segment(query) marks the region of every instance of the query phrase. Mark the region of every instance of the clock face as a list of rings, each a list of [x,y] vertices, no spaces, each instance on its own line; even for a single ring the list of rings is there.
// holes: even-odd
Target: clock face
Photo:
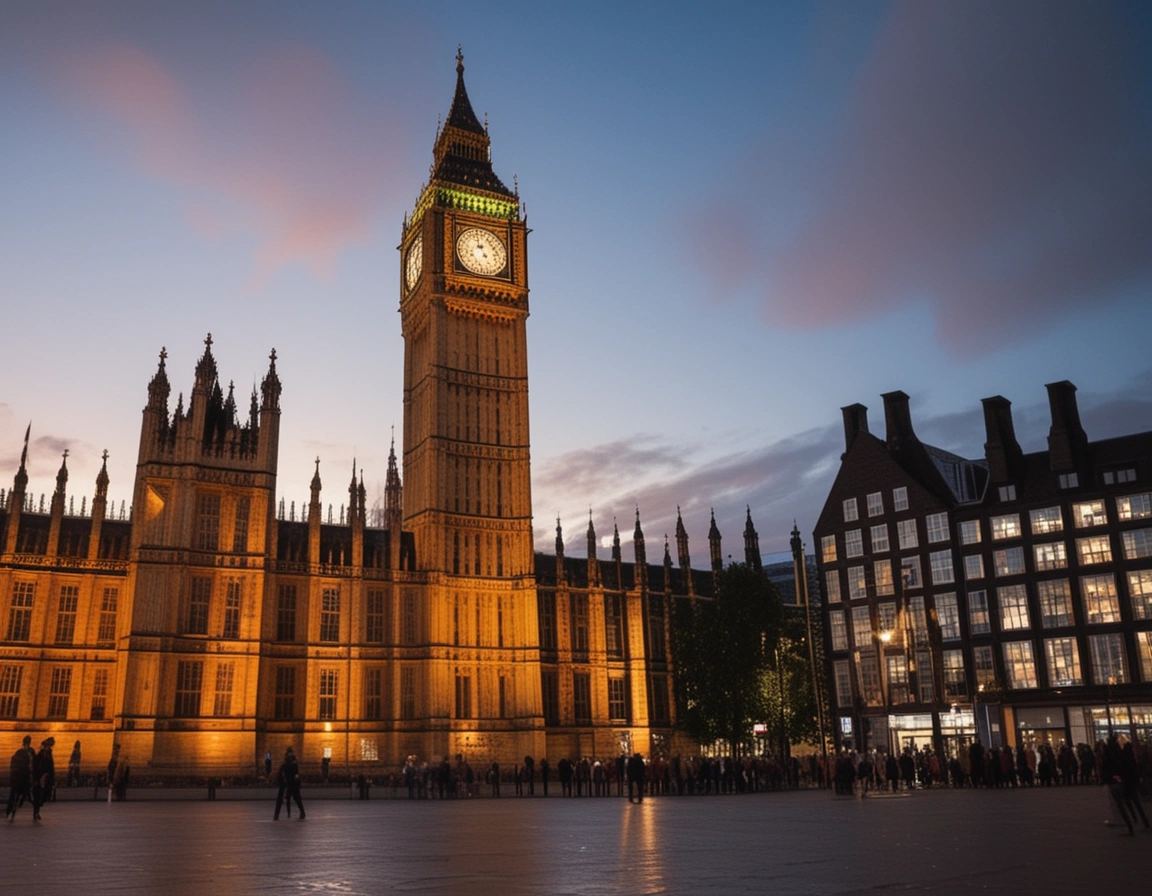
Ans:
[[[500,273],[506,266],[506,251],[504,245],[495,234],[487,230],[476,228],[469,228],[459,234],[456,244],[457,256],[462,265],[472,273],[489,276]]]
[[[417,236],[410,245],[405,262],[405,282],[407,287],[410,291],[419,279],[422,268],[422,236]]]

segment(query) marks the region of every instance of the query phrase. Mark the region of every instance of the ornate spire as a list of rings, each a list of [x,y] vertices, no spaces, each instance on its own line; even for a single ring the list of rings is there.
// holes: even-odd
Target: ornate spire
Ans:
[[[619,532],[616,520],[614,518],[613,525],[613,536],[612,559],[617,562],[621,562],[621,548]]]
[[[197,364],[195,379],[195,388],[207,391],[212,388],[217,379],[217,366],[211,351],[212,341],[211,333],[208,333],[204,341],[205,349],[203,354]]]
[[[270,362],[268,370],[261,384],[262,400],[262,411],[279,411],[279,400],[281,393],[281,383],[276,371],[275,363],[276,359],[276,352],[273,347],[269,356]]]
[[[758,570],[762,569],[762,561],[758,537],[750,513],[750,506],[746,506],[746,523],[744,531],[745,561],[749,567]]]
[[[589,512],[589,521],[586,535],[587,539],[587,555],[589,559],[596,559],[597,540],[593,522],[592,511],[590,507]]]
[[[717,572],[723,568],[723,563],[721,543],[721,536],[715,520],[714,509],[711,509],[711,520],[708,538],[709,538],[710,558],[712,569]]]
[[[394,431],[388,461],[386,477],[385,510],[390,521],[394,520],[398,522],[402,512],[402,489],[395,451]],[[391,521],[388,528],[391,528]]]
[[[681,569],[690,569],[691,564],[690,561],[688,545],[688,536],[682,520],[680,507],[677,505],[677,518],[675,531],[675,535],[678,552],[678,561]]]
[[[317,456],[315,460],[315,468],[314,475],[311,481],[311,504],[315,506],[319,506],[321,487],[321,480],[319,472],[319,468],[320,458]]]
[[[560,516],[558,513],[556,520],[556,529],[555,550],[558,558],[562,558],[564,554],[564,543]]]
[[[158,368],[148,386],[148,408],[167,412],[167,401],[170,394],[170,385],[166,373],[166,359],[167,355],[166,348],[162,347],[159,358]]]
[[[108,451],[105,449],[102,455],[102,466],[96,478],[96,485],[97,489],[96,494],[97,499],[102,499],[106,498],[109,481],[109,476],[107,470]]]
[[[69,451],[65,449],[62,456],[62,463],[56,478],[56,495],[63,496],[66,491],[66,485],[68,478],[68,471],[66,466],[66,462]]]

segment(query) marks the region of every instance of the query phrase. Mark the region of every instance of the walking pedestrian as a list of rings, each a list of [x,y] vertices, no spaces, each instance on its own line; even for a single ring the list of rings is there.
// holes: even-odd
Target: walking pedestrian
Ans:
[[[32,740],[31,736],[24,736],[22,745],[12,756],[10,762],[10,792],[6,810],[6,818],[10,821],[14,821],[15,811],[26,801],[32,801],[32,788],[34,776],[35,752],[31,745]]]
[[[299,820],[305,820],[305,810],[303,806],[300,791],[300,781],[299,766],[293,750],[290,746],[286,751],[283,763],[280,767],[278,775],[279,786],[274,813],[274,820],[278,820],[282,805],[287,801],[289,808],[289,817],[291,813],[290,803],[294,800],[299,810]]]
[[[34,817],[37,821],[41,819],[40,810],[44,803],[52,799],[55,788],[55,775],[54,760],[52,752],[55,742],[55,738],[50,736],[43,741],[34,761],[34,776],[32,792]]]
[[[633,795],[635,792],[635,803],[643,803],[646,769],[642,755],[638,751],[628,761],[627,766],[628,788],[628,796],[629,802],[633,802]]]

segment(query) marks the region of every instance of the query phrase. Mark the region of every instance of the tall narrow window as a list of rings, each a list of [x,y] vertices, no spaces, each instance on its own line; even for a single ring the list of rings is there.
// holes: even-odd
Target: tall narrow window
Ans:
[[[7,640],[12,641],[26,641],[30,639],[32,615],[35,591],[35,583],[18,581],[13,584],[13,589],[10,610]]]
[[[664,674],[653,674],[649,677],[650,699],[650,710],[653,723],[659,725],[669,725],[671,720],[670,713],[669,686],[668,676]]]
[[[605,620],[606,653],[609,659],[623,659],[623,640],[621,602],[621,597],[617,594],[606,594],[604,598]]]
[[[1083,576],[1080,580],[1085,619],[1088,624],[1099,624],[1121,622],[1119,604],[1113,576],[1109,574],[1102,575]]]
[[[400,713],[403,720],[412,720],[416,718],[416,684],[415,667],[408,665],[401,667]]]
[[[401,622],[402,643],[407,646],[415,646],[417,639],[417,631],[416,598],[414,593],[410,591],[405,591],[402,598],[402,618]]]
[[[48,717],[54,719],[67,719],[72,676],[72,668],[65,666],[57,666],[52,668],[48,709]]]
[[[570,598],[571,620],[571,651],[578,654],[587,654],[589,647],[587,594],[571,593]]]
[[[204,551],[217,551],[219,542],[220,510],[220,495],[215,493],[199,493],[197,496],[196,517],[197,530],[196,543],[198,549]]]
[[[834,534],[821,537],[821,557],[823,562],[835,562],[837,558],[836,541],[836,537]]]
[[[986,592],[982,590],[968,591],[969,621],[971,634],[985,634],[990,632],[990,618]]]
[[[107,668],[101,668],[96,670],[94,674],[90,710],[90,720],[103,720],[106,716],[106,708],[109,674]]]
[[[240,635],[240,626],[242,603],[242,582],[238,579],[229,579],[227,586],[222,637],[226,639],[238,639]]]
[[[551,726],[558,726],[560,722],[559,679],[555,669],[541,671],[542,699],[542,710],[545,724]]]
[[[369,589],[367,593],[366,619],[365,640],[372,643],[381,643],[384,639],[384,592],[380,589]]]
[[[1041,623],[1043,627],[1048,628],[1067,626],[1074,624],[1071,594],[1068,579],[1043,580],[1036,583],[1037,597],[1041,615]]]
[[[275,681],[274,718],[278,720],[290,720],[296,718],[296,667],[287,665],[278,665],[276,669]]]
[[[375,721],[383,719],[383,667],[373,666],[365,669],[364,674],[364,716],[366,720]]]
[[[839,707],[847,707],[852,705],[851,678],[850,666],[848,660],[838,660],[833,663],[835,680],[836,702]]]
[[[1123,636],[1119,633],[1090,636],[1088,640],[1092,660],[1093,682],[1098,685],[1123,684],[1129,681],[1123,646]]]
[[[991,645],[979,645],[973,647],[973,666],[977,688],[990,687],[995,681],[996,675],[994,666],[993,649]]]
[[[946,593],[936,595],[935,601],[941,636],[942,640],[959,640],[962,636],[960,619],[956,593]]]
[[[74,637],[79,590],[78,586],[69,585],[60,587],[56,625],[55,641],[56,645],[72,645]]]
[[[116,621],[118,598],[118,588],[105,588],[103,591],[97,637],[97,647],[104,647],[114,646],[116,631]]]
[[[665,629],[666,625],[664,601],[662,597],[653,595],[650,599],[650,611],[649,615],[650,623],[649,660],[659,662],[666,660],[666,642]]]
[[[224,717],[231,715],[231,709],[234,675],[234,663],[229,662],[217,664],[213,711],[213,716]]]
[[[586,725],[591,724],[592,718],[590,674],[581,672],[573,672],[573,710],[575,723],[579,725]]]
[[[843,513],[845,522],[850,522],[858,519],[858,507],[856,498],[850,498],[843,501]]]
[[[1026,591],[1024,584],[997,588],[997,595],[1000,606],[1000,616],[1001,628],[1006,631],[1028,629],[1030,624]]]
[[[1139,620],[1152,619],[1152,570],[1138,570],[1127,573],[1128,587],[1132,608],[1133,618]]]
[[[191,585],[187,617],[186,634],[204,635],[208,634],[208,621],[212,582],[211,578],[203,576],[194,576],[191,581]]]
[[[1070,637],[1044,640],[1048,667],[1050,687],[1078,686],[1083,684],[1080,668],[1079,656],[1076,639]]]
[[[876,492],[867,494],[867,506],[868,516],[872,517],[882,515],[884,511],[882,492]]]
[[[498,676],[497,701],[497,716],[502,719],[507,718],[507,681],[505,675]]]
[[[929,514],[926,518],[926,528],[929,543],[935,543],[948,541],[950,537],[948,514],[946,513]]]
[[[626,680],[622,677],[609,677],[608,682],[608,705],[610,722],[627,722]]]
[[[963,659],[963,652],[957,649],[942,651],[945,698],[950,699],[962,698],[968,694]]]
[[[457,674],[455,681],[455,719],[472,719],[472,703],[471,676]]]
[[[296,639],[297,586],[292,584],[282,584],[278,586],[277,603],[277,641],[290,642]]]
[[[538,604],[540,635],[540,645],[543,650],[555,650],[557,646],[557,634],[555,604],[555,593],[541,590],[538,594]]]
[[[321,602],[320,635],[319,640],[323,642],[338,642],[340,638],[340,591],[338,587],[330,587],[322,589]]]
[[[338,675],[338,671],[334,669],[321,669],[320,673],[319,690],[319,719],[323,721],[330,721],[337,719]]]
[[[0,718],[13,719],[18,717],[19,699],[21,690],[23,667],[18,665],[7,664],[0,666]]]
[[[248,533],[251,499],[246,495],[237,500],[233,537],[232,552],[247,552]]]
[[[182,661],[178,663],[174,713],[178,717],[196,717],[200,715],[200,711],[202,687],[203,665],[202,661]]]

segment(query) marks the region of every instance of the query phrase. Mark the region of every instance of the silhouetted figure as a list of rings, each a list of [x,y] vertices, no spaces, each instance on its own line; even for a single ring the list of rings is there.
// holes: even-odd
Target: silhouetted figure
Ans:
[[[50,736],[43,741],[34,761],[34,776],[32,792],[33,800],[34,820],[41,820],[40,810],[44,803],[52,799],[55,788],[55,773],[54,758],[52,752],[55,742],[55,738]]]
[[[281,809],[283,803],[287,802],[289,806],[289,817],[291,812],[290,805],[294,800],[299,809],[299,820],[305,820],[305,810],[303,806],[300,791],[300,781],[299,766],[293,750],[290,746],[286,751],[284,759],[278,773],[278,780],[279,786],[274,813],[274,820],[278,820]]]
[[[524,756],[524,779],[527,785],[528,796],[534,795],[534,788],[535,766],[534,758],[530,755]]]
[[[71,787],[79,784],[80,780],[81,751],[81,741],[76,739],[73,749],[69,758],[68,771],[67,786]]]
[[[26,801],[32,802],[32,790],[35,766],[35,752],[31,745],[32,740],[31,736],[24,736],[22,745],[12,756],[10,762],[10,793],[6,810],[6,818],[10,821],[14,821],[15,811]]]
[[[550,772],[550,768],[549,763],[546,757],[541,759],[540,766],[540,771],[542,786],[543,796],[548,796],[548,787]]]
[[[628,786],[628,794],[629,802],[633,802],[633,796],[635,792],[635,802],[639,803],[643,801],[645,783],[646,767],[642,756],[638,751],[629,759],[627,764]]]

